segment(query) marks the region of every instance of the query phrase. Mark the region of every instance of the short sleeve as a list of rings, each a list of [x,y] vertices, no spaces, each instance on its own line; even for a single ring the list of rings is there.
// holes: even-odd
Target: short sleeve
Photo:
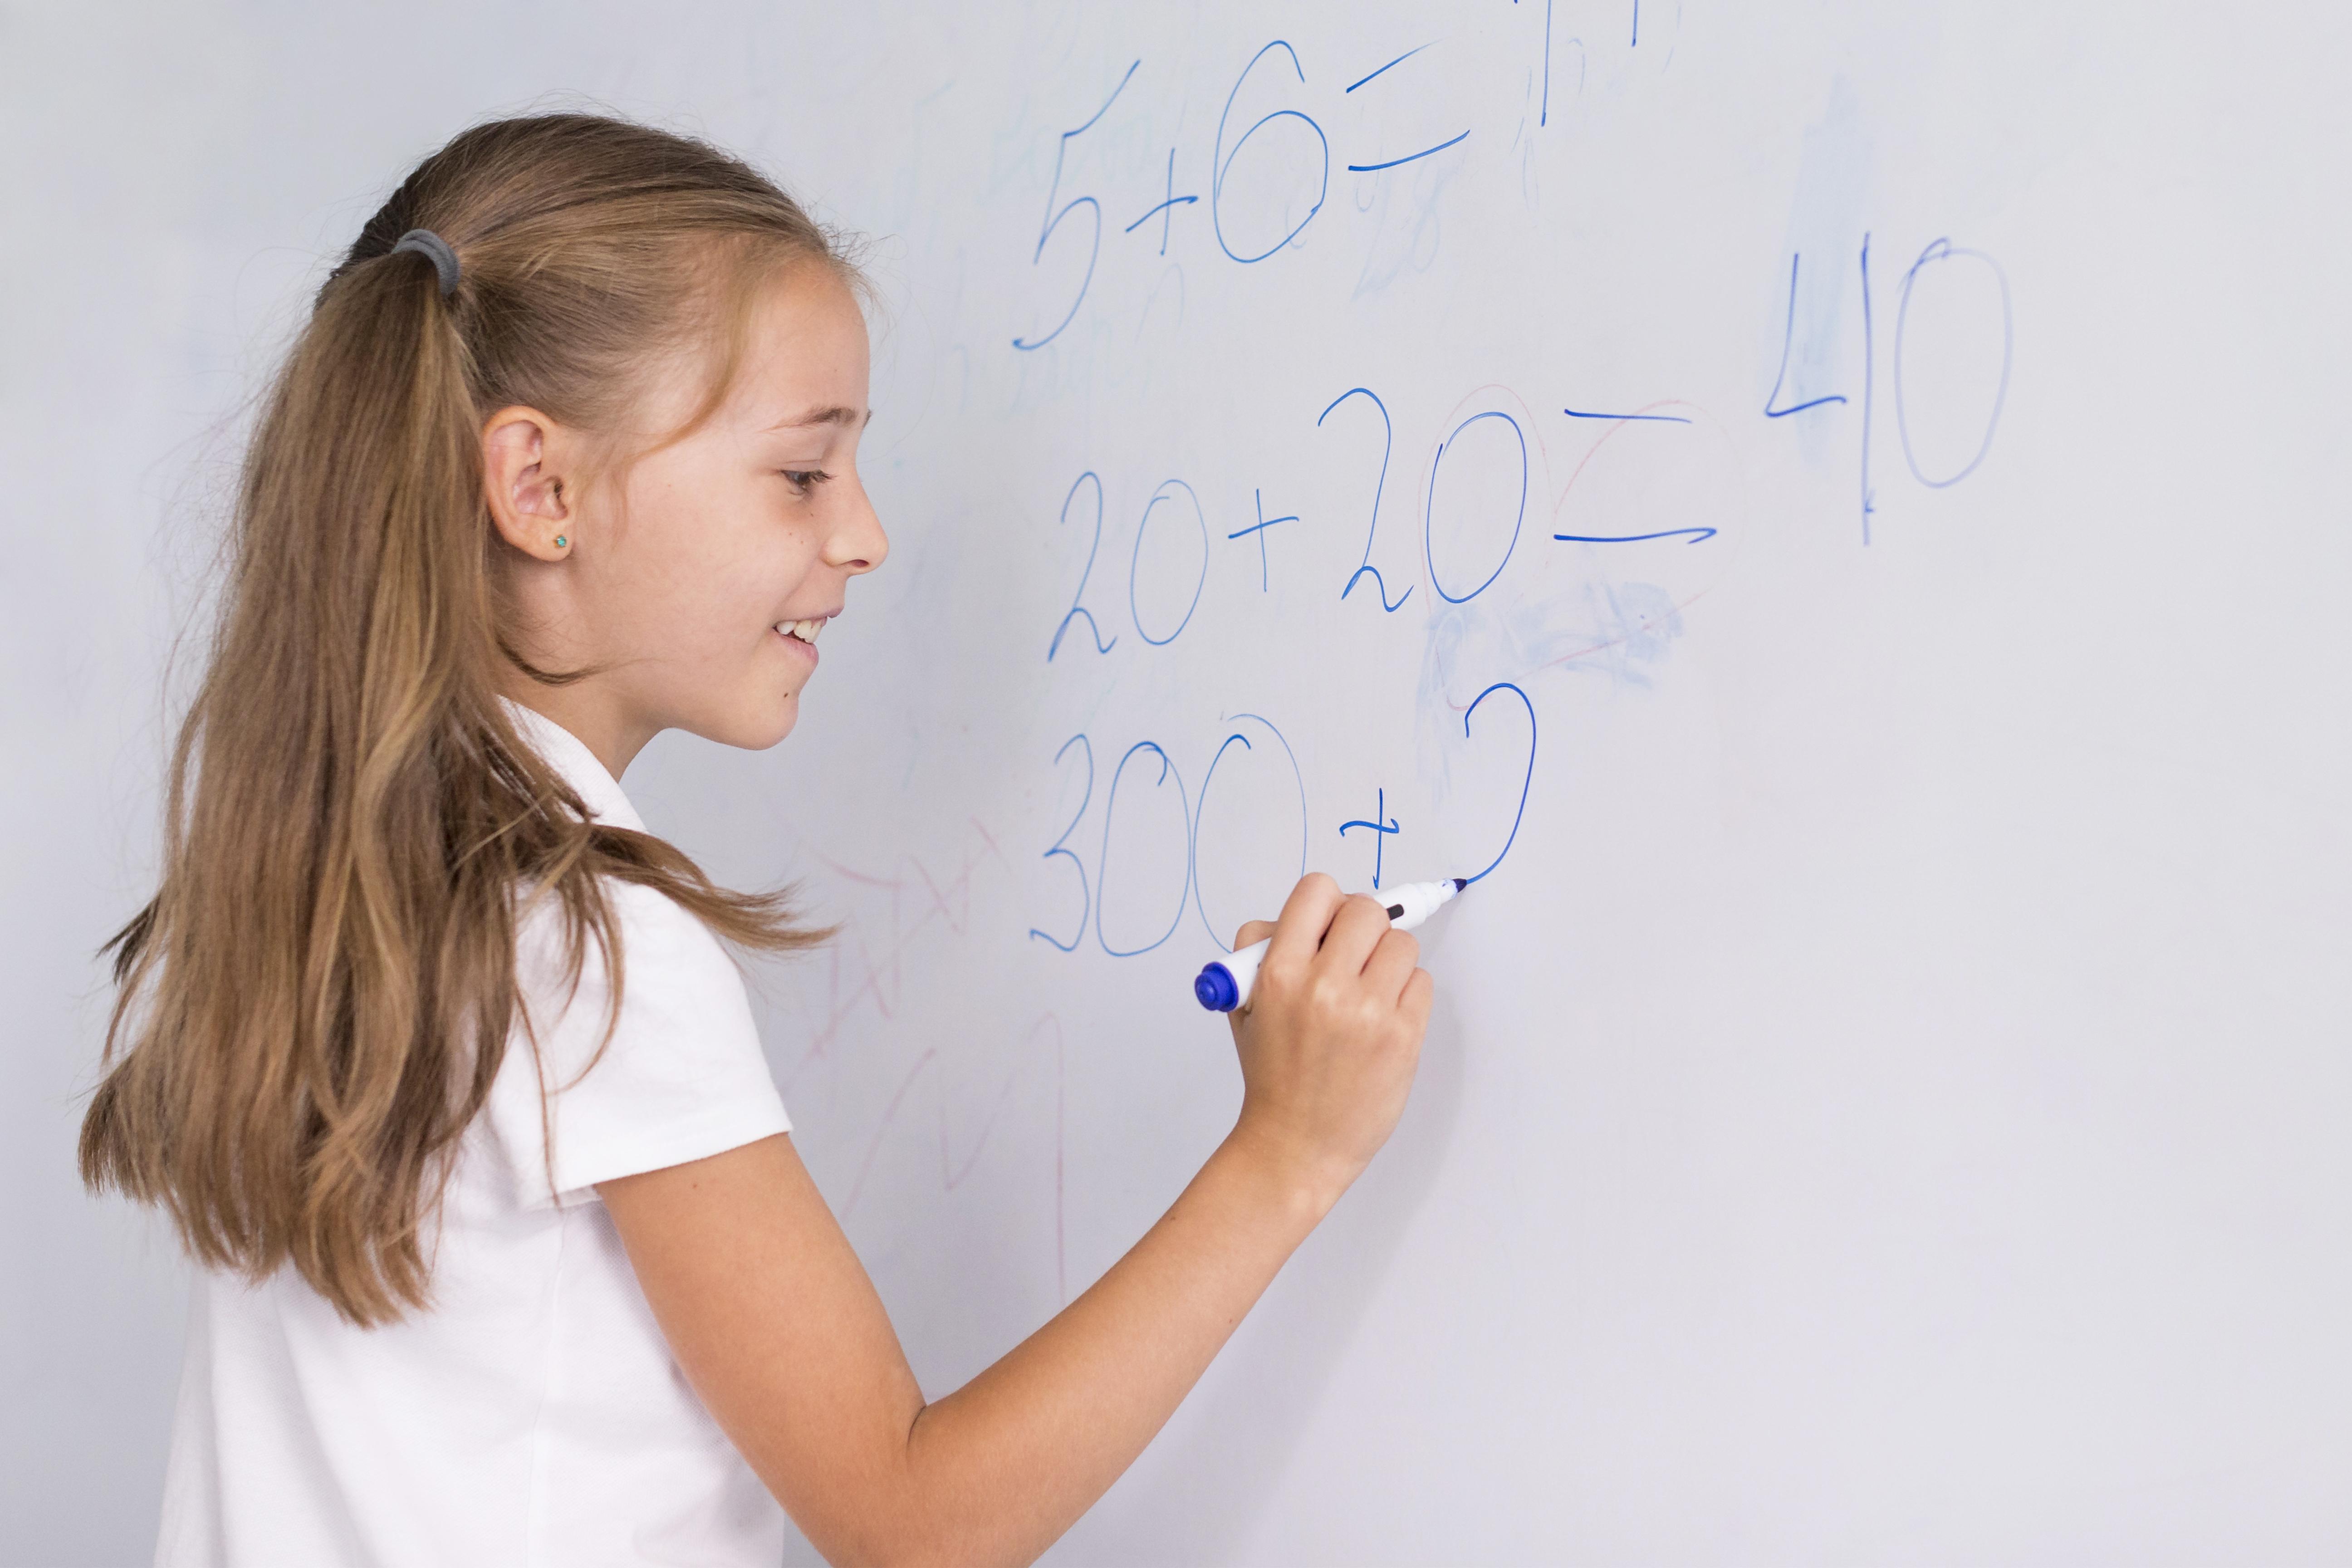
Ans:
[[[724,949],[698,918],[654,889],[608,883],[622,937],[622,1006],[609,1043],[598,1058],[610,998],[609,971],[593,936],[585,942],[578,987],[565,997],[559,912],[544,900],[518,921],[517,981],[539,1035],[539,1063],[518,1021],[484,1112],[510,1169],[520,1206],[539,1209],[592,1200],[595,1183],[701,1159],[791,1128],[759,1039],[742,976]],[[547,1088],[545,1124],[541,1116],[541,1078]]]

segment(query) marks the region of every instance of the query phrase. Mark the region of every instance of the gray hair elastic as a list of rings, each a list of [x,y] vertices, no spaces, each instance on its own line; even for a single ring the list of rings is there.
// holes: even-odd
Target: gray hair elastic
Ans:
[[[404,233],[386,254],[392,255],[410,250],[426,255],[433,262],[438,277],[440,293],[445,299],[454,294],[460,278],[460,265],[454,249],[437,234],[426,228],[415,228]]]

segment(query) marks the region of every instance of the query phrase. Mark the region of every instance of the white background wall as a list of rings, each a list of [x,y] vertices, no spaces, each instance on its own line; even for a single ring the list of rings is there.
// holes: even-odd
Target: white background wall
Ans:
[[[1491,856],[1524,778],[1528,807],[1496,875],[1426,935],[1444,994],[1416,1101],[1386,1155],[1295,1263],[1163,1439],[1056,1553],[1063,1563],[2332,1562],[2352,1552],[2352,1316],[2346,584],[2343,18],[2329,7],[1729,5],[1601,3],[1108,7],[541,6],[0,6],[0,784],[10,823],[0,920],[0,1558],[36,1564],[143,1562],[152,1543],[184,1299],[169,1236],[77,1188],[71,1151],[108,994],[92,952],[149,894],[173,638],[195,632],[241,410],[330,261],[415,160],[478,117],[592,100],[741,150],[839,221],[887,237],[868,476],[897,551],[834,632],[800,734],[764,757],[666,736],[625,781],[650,822],[738,884],[798,874],[847,931],[833,955],[761,975],[761,1020],[803,1147],[936,1393],[971,1375],[1111,1262],[1214,1143],[1238,1092],[1222,1035],[1182,1001],[1200,962],[1306,858],[1361,886],[1376,798],[1398,820],[1388,875],[1435,876]],[[2009,386],[1983,465],[1947,489],[1916,480],[1892,402],[1904,278],[1939,236],[1996,260],[2011,293]],[[1993,270],[1965,258],[1920,268],[1901,379],[1918,469],[1948,476],[1972,448],[2000,369]],[[1379,391],[1395,435],[1369,555],[1398,612],[1337,592],[1364,555],[1380,426],[1354,385]],[[1244,267],[1314,200],[1306,115],[1328,148],[1327,195],[1291,247]],[[1083,588],[1073,490],[1100,476],[1102,551]],[[1526,521],[1509,550],[1510,441],[1504,413],[1529,447]],[[1044,651],[1075,599],[1117,646]],[[1656,524],[1717,535],[1600,547],[1550,539]],[[1105,220],[1091,274],[1083,208],[1040,250],[1041,222],[1083,195]],[[1672,413],[1691,425],[1570,420],[1563,408]],[[1215,184],[1222,141],[1284,109]],[[1349,174],[1462,131],[1459,146],[1387,172]],[[1192,514],[1145,507],[1168,478],[1192,486]],[[1498,559],[1495,587],[1431,613]]]

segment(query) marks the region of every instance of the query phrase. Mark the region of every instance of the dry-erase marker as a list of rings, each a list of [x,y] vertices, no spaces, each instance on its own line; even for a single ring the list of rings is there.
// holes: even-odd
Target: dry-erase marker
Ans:
[[[1271,938],[1251,944],[1205,966],[1193,983],[1194,994],[1202,1006],[1213,1011],[1232,1011],[1246,1005]],[[1385,901],[1393,929],[1412,930],[1467,887],[1467,879],[1455,878],[1434,882],[1406,884],[1375,894]]]

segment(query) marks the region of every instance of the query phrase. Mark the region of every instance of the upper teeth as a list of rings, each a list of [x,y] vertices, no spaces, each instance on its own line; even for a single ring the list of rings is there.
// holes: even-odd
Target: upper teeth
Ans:
[[[777,623],[775,628],[785,635],[795,636],[813,644],[816,640],[824,622],[823,617]]]

